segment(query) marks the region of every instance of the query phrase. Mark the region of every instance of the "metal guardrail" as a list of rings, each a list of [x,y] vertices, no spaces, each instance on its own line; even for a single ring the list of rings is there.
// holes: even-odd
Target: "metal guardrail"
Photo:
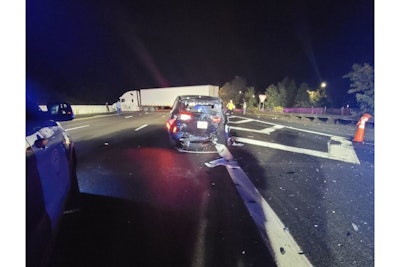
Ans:
[[[251,110],[246,110],[246,113],[265,117],[275,118],[291,120],[301,120],[309,122],[336,124],[349,125],[356,125],[359,120],[362,116],[352,115],[344,115],[326,114],[296,113],[292,113],[276,112],[255,110],[249,109]],[[366,122],[369,125],[373,127],[374,125],[374,120],[373,118]],[[234,111],[239,114],[243,114],[241,108]]]
[[[348,108],[344,108],[344,107],[339,109],[337,108],[323,108],[319,107],[313,108],[315,107],[311,107],[309,108],[283,108],[283,112],[286,113],[292,113],[311,114],[322,114],[339,115],[344,116],[349,115],[349,116],[353,114],[354,113],[352,109]]]

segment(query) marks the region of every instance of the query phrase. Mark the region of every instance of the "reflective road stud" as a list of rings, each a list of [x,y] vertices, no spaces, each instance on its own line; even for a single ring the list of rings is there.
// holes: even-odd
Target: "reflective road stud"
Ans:
[[[364,141],[365,127],[366,122],[372,117],[370,114],[366,113],[364,113],[356,125],[358,126],[353,141],[356,142],[362,142]]]

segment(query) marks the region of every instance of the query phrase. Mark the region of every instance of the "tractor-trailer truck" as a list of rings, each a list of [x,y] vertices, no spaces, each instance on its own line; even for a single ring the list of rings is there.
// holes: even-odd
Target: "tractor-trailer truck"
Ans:
[[[171,108],[177,96],[182,95],[203,95],[219,97],[219,86],[211,85],[199,85],[197,86],[185,86],[175,87],[153,88],[135,90],[127,91],[119,98],[121,102],[121,110],[124,111],[151,111],[169,109]],[[115,107],[115,103],[113,106]]]

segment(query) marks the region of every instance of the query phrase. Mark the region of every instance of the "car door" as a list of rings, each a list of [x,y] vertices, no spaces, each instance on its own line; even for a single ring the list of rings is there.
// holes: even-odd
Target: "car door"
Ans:
[[[26,141],[29,146],[30,153],[34,154],[36,163],[35,167],[40,180],[44,203],[46,212],[50,219],[52,228],[56,226],[60,217],[63,213],[64,203],[68,195],[70,184],[70,178],[69,163],[67,157],[68,153],[64,145],[66,137],[62,128],[54,121],[44,121],[31,124],[35,128],[34,132],[26,137]]]
[[[27,108],[26,113],[26,136],[25,140],[26,148],[26,231],[27,263],[40,262],[55,231],[63,212],[65,201],[68,195],[70,184],[70,172],[65,145],[67,136],[62,128],[55,121],[47,120],[45,115],[34,109]]]

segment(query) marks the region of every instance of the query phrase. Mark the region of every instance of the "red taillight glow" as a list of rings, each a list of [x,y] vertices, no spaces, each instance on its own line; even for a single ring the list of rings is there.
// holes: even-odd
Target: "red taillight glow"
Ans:
[[[189,112],[183,112],[179,114],[180,119],[184,121],[187,121],[192,119],[192,114]]]
[[[175,119],[169,119],[166,124],[166,126],[167,130],[173,132],[171,133],[176,133],[178,129],[176,125],[175,124]]]
[[[175,120],[176,119],[169,119],[166,124],[166,127],[169,132],[171,130],[171,126],[174,124]]]
[[[212,121],[215,123],[220,123],[221,119],[222,118],[216,116],[212,118]]]

